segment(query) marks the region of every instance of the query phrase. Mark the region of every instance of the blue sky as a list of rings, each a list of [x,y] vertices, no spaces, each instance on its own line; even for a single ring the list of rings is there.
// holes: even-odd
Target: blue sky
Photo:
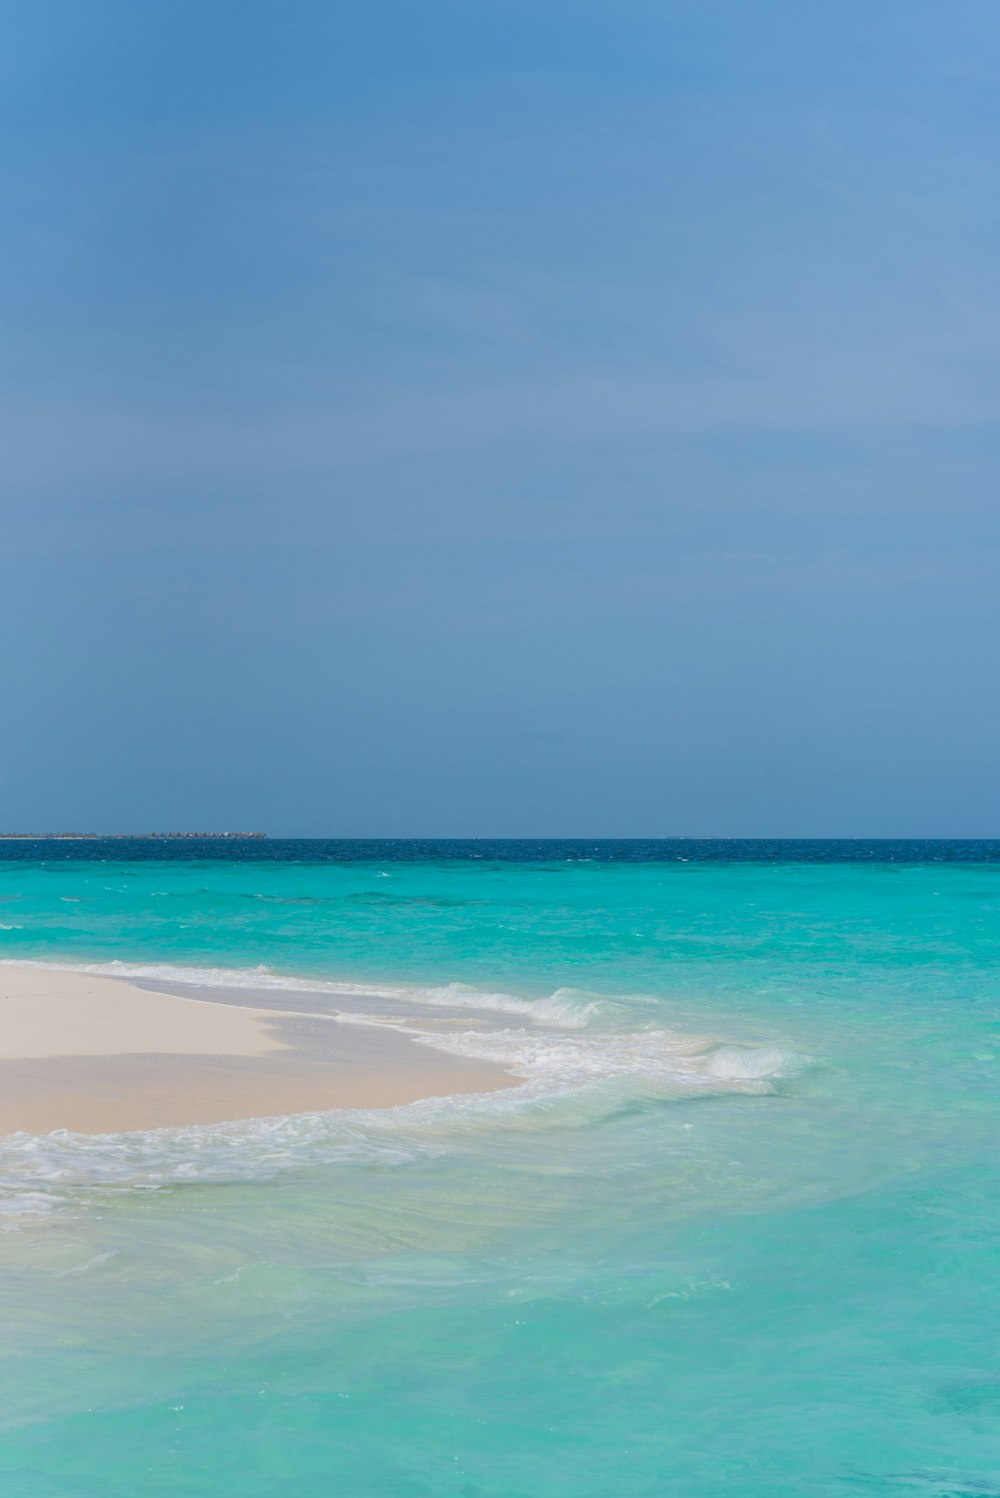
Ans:
[[[739,0],[480,0],[342,4],[13,0],[0,61],[0,123],[3,127],[0,382],[4,735],[0,744],[0,821],[11,827],[263,826],[275,833],[330,835],[1000,835],[996,773],[1000,267],[1000,12],[985,0],[824,6]]]

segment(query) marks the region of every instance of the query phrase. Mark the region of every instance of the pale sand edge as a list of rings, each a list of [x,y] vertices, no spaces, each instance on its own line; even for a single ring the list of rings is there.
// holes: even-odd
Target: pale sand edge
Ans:
[[[280,1017],[276,1012],[219,1004],[141,989],[118,979],[70,971],[0,965],[0,1060],[144,1054],[258,1056],[287,1047],[266,1023]]]
[[[122,980],[77,972],[0,964],[0,1134],[67,1129],[96,1134],[213,1123],[343,1108],[384,1108],[433,1097],[495,1091],[517,1085],[515,1077],[493,1063],[464,1060],[423,1046],[398,1030],[377,1030],[311,1016],[308,1020],[280,1012],[213,1003],[205,994],[192,999],[133,986]],[[302,1026],[323,1037],[318,1051],[301,1047]]]

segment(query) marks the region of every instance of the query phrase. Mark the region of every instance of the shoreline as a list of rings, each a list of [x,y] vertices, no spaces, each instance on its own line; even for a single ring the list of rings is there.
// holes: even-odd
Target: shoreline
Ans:
[[[388,1108],[431,1097],[490,1092],[518,1085],[516,1078],[495,1063],[468,1060],[425,1046],[399,1029],[214,1000],[206,989],[188,997],[115,978],[58,969],[4,963],[0,970],[0,1136],[22,1131],[41,1135],[59,1129],[95,1134],[198,1125],[339,1109]]]

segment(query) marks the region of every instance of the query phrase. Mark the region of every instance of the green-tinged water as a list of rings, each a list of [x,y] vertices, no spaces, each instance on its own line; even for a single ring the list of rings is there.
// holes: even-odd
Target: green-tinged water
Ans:
[[[148,980],[291,992],[344,1011],[486,1017],[490,1025],[448,1043],[513,1065],[524,1087],[485,1099],[105,1139],[16,1137],[0,1144],[2,1308],[0,1483],[10,1498],[264,1497],[579,1498],[898,1494],[970,1498],[1000,1494],[1000,1033],[1000,851],[920,848],[863,857],[829,844],[697,857],[696,850],[465,849],[325,851],[321,862],[300,845],[262,857],[38,857],[0,859],[0,956],[131,971]]]

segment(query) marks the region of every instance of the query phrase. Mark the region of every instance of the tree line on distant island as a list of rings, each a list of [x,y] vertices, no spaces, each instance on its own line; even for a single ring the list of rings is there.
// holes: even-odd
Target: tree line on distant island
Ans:
[[[227,839],[238,840],[263,839],[268,834],[259,832],[161,832],[139,833],[106,833],[102,834],[85,832],[33,833],[0,833],[0,840],[51,841],[58,840],[174,840],[178,839],[211,840]]]

